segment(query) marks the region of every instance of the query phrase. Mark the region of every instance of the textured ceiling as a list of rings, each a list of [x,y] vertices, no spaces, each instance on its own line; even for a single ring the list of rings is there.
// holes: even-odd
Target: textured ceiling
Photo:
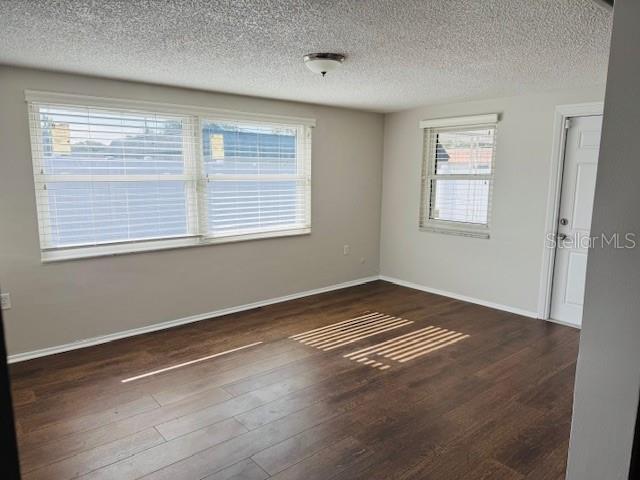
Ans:
[[[612,12],[589,0],[249,0],[0,0],[0,63],[236,93],[382,111],[391,111],[432,103],[603,84],[605,80]],[[318,51],[340,52],[348,56],[341,69],[322,78],[308,71],[301,60],[304,54]]]

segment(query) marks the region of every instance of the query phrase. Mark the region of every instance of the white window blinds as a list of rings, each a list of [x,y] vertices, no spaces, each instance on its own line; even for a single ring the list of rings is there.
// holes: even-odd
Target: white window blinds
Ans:
[[[192,199],[195,186],[195,177],[192,120],[187,117],[91,108],[49,105],[33,103],[30,108],[34,156],[36,194],[39,216],[41,246],[50,249],[193,235],[196,209]]]
[[[235,121],[232,117],[211,120],[198,113],[162,113],[158,111],[92,106],[79,101],[72,103],[29,101],[29,113],[40,240],[44,260],[50,260],[160,248],[279,235],[310,232],[310,127],[306,125],[251,121]]]
[[[207,179],[206,197],[207,213],[207,234],[213,237],[222,237],[282,230],[310,229],[310,131],[302,127],[288,126],[270,126],[257,124],[203,120],[202,125],[204,168]]]
[[[490,220],[494,164],[496,123],[480,125],[433,127],[424,129],[423,191],[420,226],[425,229],[472,236],[488,237]],[[473,117],[465,117],[469,122],[473,122]]]

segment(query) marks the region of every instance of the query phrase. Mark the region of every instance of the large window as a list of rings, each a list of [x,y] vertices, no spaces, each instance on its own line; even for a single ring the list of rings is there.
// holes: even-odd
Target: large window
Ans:
[[[139,106],[133,102],[118,103],[56,95],[48,102],[45,94],[28,94],[40,241],[44,260],[51,260],[257,238],[308,233],[310,229],[310,127],[313,121],[270,117],[263,120],[246,115],[199,111],[191,112],[188,108]]]
[[[440,232],[482,237],[488,237],[490,220],[493,179],[496,125],[497,116],[484,116],[421,122],[424,129],[423,187],[420,225],[423,229]],[[488,120],[492,123],[479,123]]]

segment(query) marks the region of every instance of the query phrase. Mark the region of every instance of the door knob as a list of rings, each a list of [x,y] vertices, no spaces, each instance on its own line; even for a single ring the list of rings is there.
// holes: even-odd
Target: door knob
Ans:
[[[558,239],[561,241],[563,241],[567,239],[568,237],[568,235],[563,233],[559,233],[561,234],[558,234]]]
[[[568,224],[568,219],[566,218],[561,218],[559,222],[563,226]]]

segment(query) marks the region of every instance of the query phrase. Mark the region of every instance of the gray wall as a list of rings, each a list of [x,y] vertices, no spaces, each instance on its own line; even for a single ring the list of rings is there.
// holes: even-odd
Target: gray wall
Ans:
[[[383,115],[342,109],[212,93],[15,68],[0,67],[0,284],[12,297],[13,308],[4,312],[9,353],[14,354],[240,305],[378,274]],[[313,142],[312,235],[72,261],[42,265],[40,259],[26,104],[24,98],[24,89],[30,89],[215,107],[262,113],[312,117],[317,119]],[[351,244],[351,255],[343,256],[342,245]]]
[[[571,480],[619,480],[627,478],[637,408],[640,379],[640,243],[635,249],[596,248],[590,251],[587,270],[586,294],[574,400],[574,408],[567,478]],[[637,140],[640,126],[640,4],[637,0],[616,0],[603,129],[591,235],[633,232],[640,242],[640,145]]]
[[[556,105],[603,101],[603,88],[585,89],[427,107],[386,115],[385,122],[381,255],[381,274],[425,286],[529,312],[536,313],[544,242],[545,219],[549,182],[554,113]],[[420,193],[422,134],[417,123],[423,119],[469,115],[482,113],[501,113],[501,120],[498,126],[494,189],[490,240],[418,231]]]

